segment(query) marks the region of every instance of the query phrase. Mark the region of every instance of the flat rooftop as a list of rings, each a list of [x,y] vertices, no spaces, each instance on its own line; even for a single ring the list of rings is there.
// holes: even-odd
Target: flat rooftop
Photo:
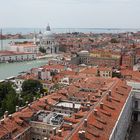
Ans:
[[[60,102],[55,105],[56,106],[69,108],[73,108],[73,103],[71,102]],[[74,103],[74,107],[75,109],[79,109],[81,106],[81,104],[79,103]]]
[[[45,123],[49,125],[61,125],[62,121],[63,123],[63,118],[64,116],[68,116],[69,115],[54,112],[44,112],[46,111],[42,112],[44,111],[40,112],[37,114],[38,115],[34,117],[32,121],[40,122]]]

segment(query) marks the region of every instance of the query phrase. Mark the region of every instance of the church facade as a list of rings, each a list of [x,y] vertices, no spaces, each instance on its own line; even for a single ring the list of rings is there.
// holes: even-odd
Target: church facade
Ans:
[[[59,51],[59,46],[55,39],[55,35],[56,34],[52,33],[50,26],[48,25],[46,28],[45,32],[43,34],[40,32],[38,36],[38,40],[39,42],[38,47],[41,48],[45,49],[46,53],[47,54],[51,54],[60,52]]]

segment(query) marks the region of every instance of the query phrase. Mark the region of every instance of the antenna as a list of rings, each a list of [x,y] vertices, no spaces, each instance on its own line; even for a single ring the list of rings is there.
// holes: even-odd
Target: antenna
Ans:
[[[3,50],[3,43],[2,32],[2,28],[1,31],[1,35],[0,33],[1,39],[0,37],[1,41],[1,50]]]

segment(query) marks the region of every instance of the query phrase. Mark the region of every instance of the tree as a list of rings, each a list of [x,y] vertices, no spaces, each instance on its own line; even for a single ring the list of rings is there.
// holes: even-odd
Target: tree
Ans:
[[[119,41],[117,39],[113,38],[109,41],[112,43],[119,43]]]
[[[41,53],[46,53],[46,50],[42,47],[40,47],[39,50]]]
[[[11,92],[10,93],[6,95],[6,96],[2,102],[1,109],[2,107],[2,113],[5,113],[3,112],[8,111],[10,114],[15,112],[16,105],[18,104],[18,96],[15,94],[17,93]]]
[[[22,85],[22,91],[26,94],[33,94],[42,92],[43,88],[43,86],[40,81],[36,80],[28,79],[30,80],[25,80]]]
[[[9,95],[7,94],[14,92],[12,93],[16,93],[16,92],[12,86],[12,83],[8,82],[2,82],[4,83],[0,83],[0,100],[1,102],[6,96],[7,95]],[[1,103],[0,101],[0,106],[1,104]]]

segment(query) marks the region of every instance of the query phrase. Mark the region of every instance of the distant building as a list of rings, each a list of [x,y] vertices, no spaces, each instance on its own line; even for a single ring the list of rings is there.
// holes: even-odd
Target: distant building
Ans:
[[[128,68],[133,69],[133,67],[135,62],[134,55],[132,54],[126,54],[122,55],[122,66],[124,66]]]
[[[79,64],[84,64],[88,65],[90,62],[89,63],[90,59],[90,53],[87,51],[84,50],[79,52],[73,57],[72,56],[71,62],[72,64],[76,64],[81,65]]]
[[[39,42],[38,46],[44,49],[45,49],[47,54],[58,53],[59,51],[59,46],[55,39],[55,35],[51,32],[51,29],[49,25],[46,27],[46,30],[43,35],[41,32],[40,32],[37,38],[38,38]]]
[[[0,51],[0,62],[15,62],[22,61],[35,60],[37,56],[36,53],[29,53],[21,52],[7,51]]]
[[[116,68],[120,67],[121,63],[121,54],[118,52],[114,52],[102,50],[97,50],[93,51],[92,53],[90,53],[87,51],[82,51],[78,53],[73,57],[72,56],[71,63],[76,64],[84,64],[94,66],[101,66],[112,67],[116,67]]]
[[[29,53],[37,53],[38,52],[38,48],[37,45],[32,42],[23,42],[21,43],[17,42],[19,43],[14,42],[16,43],[11,43],[10,47],[10,51],[22,52]]]

